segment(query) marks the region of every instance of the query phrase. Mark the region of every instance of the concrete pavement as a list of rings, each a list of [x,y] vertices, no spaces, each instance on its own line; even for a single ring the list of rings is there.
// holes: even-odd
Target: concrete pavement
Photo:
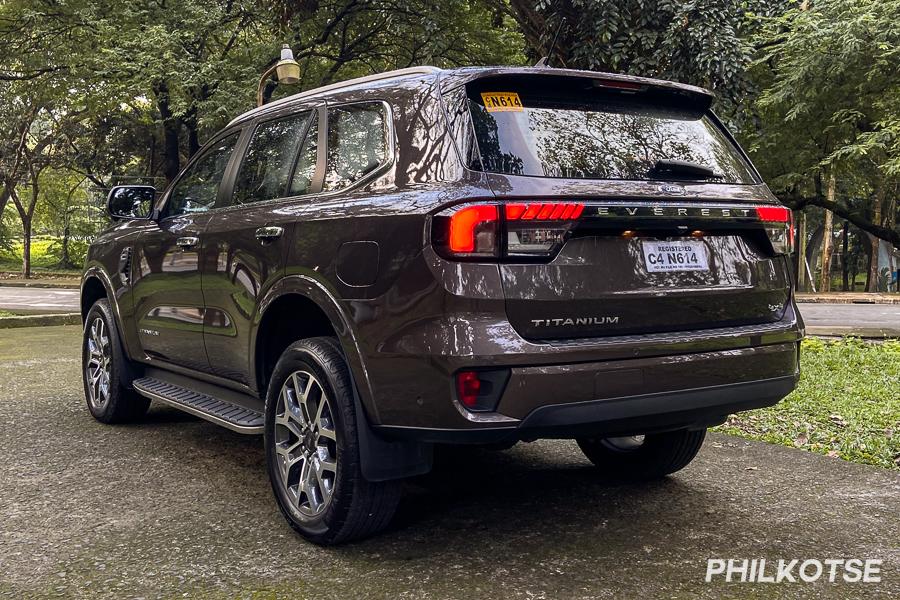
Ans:
[[[33,312],[79,312],[79,289],[59,289],[5,286],[0,286],[0,309]]]
[[[713,434],[690,467],[665,481],[641,485],[602,484],[571,441],[524,443],[506,452],[471,450],[451,453],[432,475],[410,481],[393,528],[377,538],[335,549],[320,549],[295,536],[278,513],[268,487],[260,439],[236,434],[165,407],[155,406],[144,424],[112,427],[94,422],[84,405],[79,373],[77,326],[6,331],[0,337],[0,449],[4,462],[0,478],[0,596],[20,598],[222,597],[349,598],[900,598],[900,473],[780,447]],[[882,559],[881,583],[788,583],[776,584],[704,583],[707,558],[825,559],[836,558]]]
[[[900,337],[900,304],[819,304],[801,303],[798,307],[810,334],[835,336],[850,335],[865,337]]]

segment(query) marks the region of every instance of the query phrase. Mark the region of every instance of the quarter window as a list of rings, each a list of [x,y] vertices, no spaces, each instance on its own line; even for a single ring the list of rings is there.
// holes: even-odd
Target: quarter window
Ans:
[[[178,181],[172,191],[166,213],[169,216],[191,213],[203,212],[213,208],[222,182],[229,159],[238,139],[238,133],[234,133],[219,140],[212,144],[206,152],[192,165],[187,170]]]
[[[291,176],[291,172],[309,120],[312,113],[308,111],[290,117],[260,124],[254,133],[239,171],[234,185],[233,204],[243,204],[277,198],[285,196]],[[292,194],[305,193],[308,188],[291,184]],[[313,172],[316,165],[313,158]]]
[[[318,117],[316,111],[312,115],[312,121],[310,125],[300,152],[297,158],[297,162],[291,182],[289,195],[294,196],[310,193],[316,171],[318,154]]]
[[[367,103],[331,108],[328,113],[328,141],[327,164],[324,182],[324,191],[333,191],[345,188],[358,181],[385,163],[387,158],[387,121],[383,103]]]

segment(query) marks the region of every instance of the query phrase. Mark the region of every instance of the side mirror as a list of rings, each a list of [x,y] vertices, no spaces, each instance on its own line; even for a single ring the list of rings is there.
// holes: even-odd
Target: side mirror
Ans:
[[[150,217],[156,197],[156,190],[153,186],[133,185],[111,187],[107,200],[107,211],[113,220],[134,219],[146,219]]]

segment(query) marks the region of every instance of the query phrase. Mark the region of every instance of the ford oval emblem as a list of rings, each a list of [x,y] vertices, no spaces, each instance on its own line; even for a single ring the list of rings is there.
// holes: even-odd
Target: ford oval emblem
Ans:
[[[663,184],[658,187],[659,191],[666,194],[679,195],[684,195],[686,191],[684,187],[680,185],[674,184]]]

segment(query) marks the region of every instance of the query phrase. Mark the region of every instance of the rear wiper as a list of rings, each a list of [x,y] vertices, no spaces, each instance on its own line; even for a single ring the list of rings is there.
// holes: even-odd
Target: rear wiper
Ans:
[[[653,176],[684,178],[693,179],[721,179],[723,175],[714,171],[713,169],[695,162],[672,159],[658,159],[649,174]]]

